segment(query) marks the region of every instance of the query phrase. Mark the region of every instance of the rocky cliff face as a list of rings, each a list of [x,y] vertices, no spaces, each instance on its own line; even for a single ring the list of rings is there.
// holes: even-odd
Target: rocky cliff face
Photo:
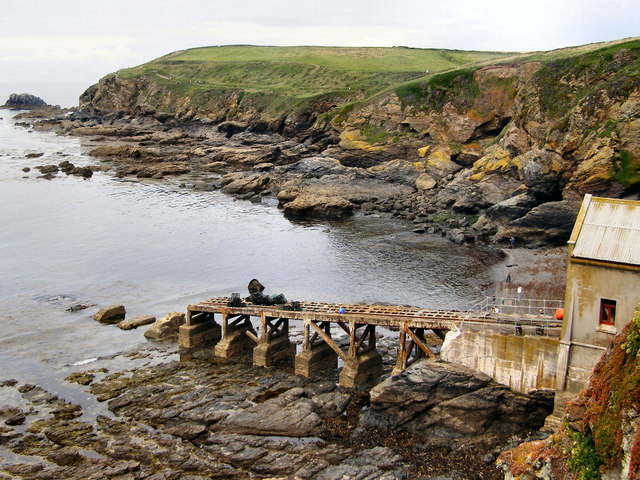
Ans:
[[[190,95],[188,90],[178,93],[150,75],[125,80],[116,74],[104,78],[81,97],[81,108],[88,116],[154,116],[162,121],[168,118],[225,126],[228,138],[241,131],[276,132],[308,145],[322,140],[316,150],[348,167],[388,183],[408,184],[411,190],[394,199],[407,202],[400,215],[411,218],[446,215],[466,219],[462,241],[475,237],[501,242],[513,236],[528,244],[565,243],[584,193],[613,197],[637,195],[640,190],[640,41],[634,40],[569,58],[495,65],[441,74],[401,86],[364,101],[340,105],[337,99],[325,98],[311,101],[303,108],[284,112],[269,107],[269,98],[240,91],[212,91]]]

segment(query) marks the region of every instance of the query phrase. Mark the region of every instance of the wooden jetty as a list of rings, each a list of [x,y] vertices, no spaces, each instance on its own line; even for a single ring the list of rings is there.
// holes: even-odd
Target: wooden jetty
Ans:
[[[402,370],[420,358],[437,356],[425,340],[425,333],[431,331],[443,340],[447,332],[464,322],[470,325],[490,325],[496,323],[496,319],[482,312],[473,313],[448,310],[433,310],[399,306],[334,304],[313,302],[295,302],[295,307],[291,304],[265,306],[242,302],[242,306],[230,306],[230,298],[222,297],[187,306],[186,323],[179,329],[179,347],[185,352],[213,344],[215,357],[230,360],[240,356],[252,354],[254,366],[272,366],[283,362],[294,364],[296,374],[308,376],[323,369],[338,368],[338,357],[344,364],[339,377],[340,386],[352,387],[379,376],[382,371],[382,359],[376,348],[376,326],[400,332],[395,372]],[[296,348],[289,338],[290,321],[303,321],[304,337],[301,352],[296,355]],[[347,334],[350,344],[341,346],[332,337],[331,326],[339,328]],[[257,333],[251,318],[260,321]]]

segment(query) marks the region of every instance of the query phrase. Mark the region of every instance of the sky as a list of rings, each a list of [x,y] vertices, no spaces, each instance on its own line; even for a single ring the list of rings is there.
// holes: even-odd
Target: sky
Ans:
[[[103,76],[119,69],[135,66],[174,51],[193,47],[234,44],[275,45],[392,46],[401,45],[420,48],[441,48],[473,50],[526,51],[545,50],[636,36],[640,36],[640,10],[636,0],[481,0],[420,0],[416,1],[346,0],[152,0],[2,0],[2,14],[0,18],[0,83],[60,82],[95,83]]]

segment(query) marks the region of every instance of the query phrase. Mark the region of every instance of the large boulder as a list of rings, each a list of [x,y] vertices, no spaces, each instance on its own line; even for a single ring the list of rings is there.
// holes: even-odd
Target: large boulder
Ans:
[[[178,334],[180,325],[185,324],[185,317],[184,313],[176,312],[171,312],[164,317],[156,322],[143,334],[146,338],[154,340],[162,340],[174,337]]]
[[[284,205],[284,211],[285,215],[295,217],[332,218],[336,218],[348,216],[353,214],[354,204],[340,196],[315,195],[312,193],[304,193]]]
[[[93,315],[93,319],[101,323],[110,324],[118,323],[125,319],[126,311],[124,305],[113,305],[101,309]]]
[[[137,317],[126,320],[120,321],[117,325],[117,327],[123,330],[129,330],[137,328],[141,326],[152,324],[156,321],[156,317],[148,315],[143,315]]]
[[[487,440],[500,440],[506,437],[542,427],[546,416],[553,410],[553,397],[547,394],[522,395],[514,393],[507,387],[493,381],[489,376],[462,366],[434,360],[424,360],[415,364],[373,388],[371,394],[370,409],[362,414],[362,422],[368,426],[405,430],[420,435],[430,445],[449,445]]]
[[[9,108],[30,109],[42,107],[47,106],[47,103],[39,97],[31,94],[26,93],[18,94],[13,93],[9,97],[4,106],[4,107]]]
[[[215,425],[215,429],[220,431],[254,435],[278,435],[294,437],[316,436],[321,430],[322,420],[315,411],[316,407],[313,401],[305,397],[306,393],[302,388],[293,388],[282,395],[246,409],[235,411]]]
[[[548,202],[531,209],[526,215],[509,222],[499,228],[493,239],[498,242],[505,241],[513,237],[520,239],[526,244],[533,247],[549,244],[562,245],[568,240],[580,207],[580,201],[565,200],[554,202]]]
[[[513,196],[488,208],[473,226],[473,230],[481,236],[495,235],[499,227],[504,225],[508,222],[524,216],[533,208],[537,205],[536,199],[531,195],[525,192]]]

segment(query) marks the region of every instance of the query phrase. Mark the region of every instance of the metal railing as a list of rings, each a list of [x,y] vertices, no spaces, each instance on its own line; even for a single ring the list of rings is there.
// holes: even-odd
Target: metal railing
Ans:
[[[564,307],[564,301],[555,299],[527,299],[496,297],[487,297],[477,304],[476,309],[484,314],[493,313],[491,314],[526,316],[534,316],[542,318],[555,318],[556,311]]]
[[[563,308],[564,300],[540,299],[524,299],[501,297],[485,297],[464,315],[464,320],[459,324],[459,328],[476,328],[489,329],[503,333],[519,335],[530,335],[547,336],[561,325],[562,321],[556,318],[556,310]]]

